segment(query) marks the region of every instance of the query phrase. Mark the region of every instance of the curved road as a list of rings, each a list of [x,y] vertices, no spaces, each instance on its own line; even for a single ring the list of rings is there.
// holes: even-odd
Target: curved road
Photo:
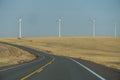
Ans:
[[[1,42],[2,43],[12,45],[27,51],[38,56],[39,57],[35,60],[34,60],[31,62],[18,65],[9,67],[7,68],[0,69],[0,80],[107,80],[105,79],[88,68],[80,63],[72,59],[66,57],[58,56],[57,56],[46,54],[42,52],[29,48],[26,47],[13,44]]]

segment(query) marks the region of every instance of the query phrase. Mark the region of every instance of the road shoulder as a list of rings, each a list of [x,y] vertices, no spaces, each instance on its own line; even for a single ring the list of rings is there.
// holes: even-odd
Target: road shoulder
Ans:
[[[92,70],[105,78],[105,79],[110,80],[120,80],[120,70],[115,69],[104,66],[90,61],[80,59],[74,58],[73,59],[82,64],[86,66]]]

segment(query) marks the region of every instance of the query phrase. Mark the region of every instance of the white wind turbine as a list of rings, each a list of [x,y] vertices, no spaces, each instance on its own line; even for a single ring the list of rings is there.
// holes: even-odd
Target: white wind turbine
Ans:
[[[22,18],[20,16],[19,21],[19,38],[22,38],[21,25],[22,27]]]
[[[90,20],[92,23],[92,36],[95,37],[96,35],[96,18],[94,17],[95,18],[90,18]]]
[[[97,36],[96,35],[96,22],[95,18],[92,19],[93,25],[93,37]]]
[[[117,37],[117,27],[115,22],[114,27],[114,36]]]
[[[59,33],[58,31],[59,37],[61,37],[61,21],[62,21],[60,17],[58,20],[58,21]]]

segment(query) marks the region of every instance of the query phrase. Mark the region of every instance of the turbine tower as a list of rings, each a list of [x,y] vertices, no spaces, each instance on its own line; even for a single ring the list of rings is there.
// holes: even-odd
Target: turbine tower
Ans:
[[[59,23],[59,37],[61,37],[61,19],[60,17],[58,21]]]
[[[96,22],[95,18],[92,19],[93,25],[93,37],[97,36],[96,35]]]
[[[22,18],[20,16],[19,21],[19,38],[22,38],[21,32],[21,28]]]
[[[117,37],[117,27],[115,22],[114,27],[114,36]]]

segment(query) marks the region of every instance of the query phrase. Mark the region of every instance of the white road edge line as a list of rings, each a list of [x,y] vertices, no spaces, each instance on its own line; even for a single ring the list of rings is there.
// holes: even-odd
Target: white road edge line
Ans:
[[[30,63],[25,63],[23,64],[17,65],[12,67],[4,68],[6,69],[1,69],[0,72],[1,72],[13,69],[20,67],[24,65],[28,64]],[[32,61],[31,63],[33,63]],[[37,62],[37,61],[36,60],[36,62]]]
[[[39,62],[37,60],[32,62],[28,63],[30,62],[26,63],[25,63],[18,65],[12,67],[4,68],[6,69],[1,69],[0,72],[1,72],[13,69],[20,67],[27,64],[31,64],[35,62]],[[43,58],[44,58],[44,57],[43,56]],[[41,59],[42,59],[42,58],[41,57]]]
[[[87,67],[75,60],[70,58],[70,59],[84,68],[96,76],[102,80],[106,80],[106,79],[96,73]]]

